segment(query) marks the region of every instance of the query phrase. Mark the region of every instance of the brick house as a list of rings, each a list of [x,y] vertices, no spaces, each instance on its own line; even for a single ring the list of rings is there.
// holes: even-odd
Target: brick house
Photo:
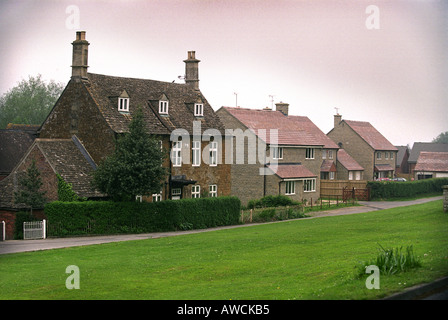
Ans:
[[[393,145],[378,131],[368,122],[347,120],[342,120],[342,116],[338,114],[334,116],[334,127],[327,135],[350,155],[360,166],[364,168],[364,180],[372,180],[384,178],[393,178],[395,174],[396,162],[398,149]]]
[[[224,136],[222,124],[212,108],[199,89],[198,66],[200,60],[196,59],[194,51],[190,51],[185,61],[185,84],[166,82],[144,79],[118,77],[96,74],[87,72],[88,50],[89,43],[85,38],[85,31],[76,33],[76,39],[73,43],[72,77],[68,84],[40,129],[40,137],[47,139],[69,139],[75,134],[97,164],[114,151],[116,138],[120,135],[128,131],[128,125],[137,109],[142,108],[148,132],[159,138],[161,146],[172,156],[166,158],[165,165],[169,170],[169,177],[160,193],[152,195],[148,200],[176,199],[188,197],[199,197],[203,195],[218,196],[230,194],[230,167],[221,160],[224,153],[224,141],[218,137]],[[174,141],[170,138],[177,131],[182,131],[183,137]],[[206,164],[202,159],[208,159],[209,153],[213,163]],[[198,138],[193,138],[194,129]],[[205,156],[198,158],[198,153]]]
[[[241,108],[222,107],[217,112],[226,130],[229,141],[232,141],[232,152],[226,160],[231,166],[231,194],[239,196],[243,204],[247,204],[248,200],[260,198],[267,195],[286,195],[297,201],[308,200],[316,201],[320,196],[320,180],[322,168],[326,173],[335,171],[331,162],[336,159],[337,145],[329,139],[306,117],[288,116],[288,104],[280,103],[276,105],[276,110],[266,109],[261,110]],[[325,152],[325,160],[322,159]]]

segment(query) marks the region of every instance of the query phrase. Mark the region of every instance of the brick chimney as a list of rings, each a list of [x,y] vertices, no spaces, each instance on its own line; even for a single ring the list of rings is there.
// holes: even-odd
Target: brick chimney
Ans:
[[[276,111],[280,111],[281,112],[286,116],[288,116],[289,106],[289,105],[290,104],[281,102],[279,103],[274,104],[276,105]]]
[[[200,61],[195,58],[195,51],[188,51],[188,59],[184,60],[186,69],[185,70],[185,80],[186,84],[196,90],[199,90],[199,82],[198,65]]]
[[[336,128],[342,120],[342,114],[341,116],[338,112],[335,116],[334,114],[334,128]]]
[[[77,31],[76,34],[76,40],[72,42],[73,47],[72,66],[72,78],[76,78],[87,79],[88,57],[88,50],[89,42],[85,39],[86,31]]]

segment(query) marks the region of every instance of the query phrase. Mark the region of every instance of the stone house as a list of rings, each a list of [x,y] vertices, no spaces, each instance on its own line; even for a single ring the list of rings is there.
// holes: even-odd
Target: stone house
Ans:
[[[398,150],[397,158],[396,173],[399,174],[408,174],[409,172],[409,166],[408,162],[410,154],[410,152],[408,146],[396,146]]]
[[[364,180],[374,180],[384,178],[393,178],[395,174],[396,162],[398,149],[392,144],[378,131],[368,122],[347,120],[342,120],[342,116],[338,114],[334,116],[334,127],[327,135],[350,155],[364,170]]]
[[[351,157],[344,149],[339,149],[337,156],[337,175],[339,180],[364,180],[364,168],[356,162],[356,160]]]
[[[421,152],[448,152],[448,144],[441,143],[421,142],[415,142],[410,152],[408,160],[409,169],[409,173],[413,176],[414,176],[415,168],[419,157]]]
[[[320,188],[321,170],[327,173],[336,171],[333,166],[338,148],[336,144],[326,137],[307,117],[289,116],[288,111],[289,104],[277,103],[276,110],[266,109],[261,110],[241,108],[221,107],[217,112],[226,130],[227,139],[232,144],[227,148],[233,150],[227,154],[226,162],[231,163],[231,194],[239,196],[244,206],[250,199],[257,199],[267,195],[286,195],[297,201],[307,200],[316,201],[320,196]]]
[[[49,139],[70,139],[74,134],[79,139],[94,161],[98,164],[114,151],[116,138],[127,131],[129,122],[138,108],[142,109],[148,132],[158,137],[162,148],[171,156],[167,158],[164,165],[169,169],[169,175],[160,193],[149,196],[149,200],[176,199],[188,197],[199,197],[204,195],[217,196],[230,195],[230,166],[226,165],[219,157],[224,154],[224,141],[218,138],[224,135],[222,124],[209,103],[199,89],[198,66],[200,60],[196,59],[194,51],[190,51],[185,62],[185,84],[142,79],[109,76],[87,72],[88,50],[89,44],[83,31],[76,33],[76,39],[73,43],[72,77],[39,131],[40,138]],[[212,164],[202,160],[212,157]],[[193,141],[193,133],[195,133],[197,141]],[[198,153],[205,156],[198,159]],[[181,139],[176,133],[181,131]]]

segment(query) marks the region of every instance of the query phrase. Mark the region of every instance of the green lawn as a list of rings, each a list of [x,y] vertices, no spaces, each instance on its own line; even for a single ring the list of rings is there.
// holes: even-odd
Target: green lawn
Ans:
[[[0,299],[233,299],[371,299],[380,298],[418,283],[426,282],[448,275],[448,214],[443,212],[441,200],[425,204],[367,213],[342,216],[305,219],[165,238],[132,241],[16,254],[0,255]],[[421,258],[422,267],[406,273],[390,276],[381,276],[379,290],[365,288],[365,278],[356,278],[356,267],[359,261],[369,260],[377,255],[378,242],[384,247],[392,247],[413,245],[415,254]],[[65,271],[68,265],[77,265],[80,270],[80,289],[66,290],[65,282],[68,275]]]

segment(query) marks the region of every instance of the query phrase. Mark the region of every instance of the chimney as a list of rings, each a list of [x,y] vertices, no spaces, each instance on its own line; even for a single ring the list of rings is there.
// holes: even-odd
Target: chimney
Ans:
[[[185,80],[186,84],[196,90],[199,90],[199,81],[198,68],[198,64],[200,61],[195,58],[195,51],[188,51],[188,59],[184,60],[186,69],[185,70]]]
[[[336,128],[342,120],[342,114],[341,116],[338,112],[335,116],[334,114],[334,128]]]
[[[288,116],[289,106],[289,105],[290,104],[281,102],[279,103],[274,104],[276,105],[276,111],[280,111],[281,112],[286,116]]]
[[[85,38],[86,31],[77,31],[76,34],[76,40],[72,42],[73,47],[72,66],[72,78],[76,78],[87,79],[88,57],[88,50],[89,42]]]

